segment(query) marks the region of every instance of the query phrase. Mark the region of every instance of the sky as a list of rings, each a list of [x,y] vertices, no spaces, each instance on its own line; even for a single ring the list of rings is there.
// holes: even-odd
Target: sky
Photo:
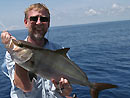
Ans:
[[[0,15],[0,31],[3,30],[8,30],[25,29],[24,24],[24,10],[31,4],[41,2],[39,3],[43,3],[50,9],[51,17],[51,27],[58,26],[71,25],[84,24],[101,22],[114,21],[126,20],[130,20],[130,0],[1,0],[0,5],[0,10],[1,14]]]

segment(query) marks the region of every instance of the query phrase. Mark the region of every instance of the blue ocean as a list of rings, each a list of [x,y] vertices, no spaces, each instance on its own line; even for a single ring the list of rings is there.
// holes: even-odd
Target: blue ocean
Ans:
[[[51,27],[48,32],[46,36],[49,40],[59,44],[65,47],[69,47],[70,48],[69,55],[72,61],[74,61],[86,74],[91,82],[104,83],[110,83],[118,85],[118,88],[109,89],[104,91],[100,92],[99,98],[130,98],[130,20],[124,20],[126,21],[106,22],[96,23],[77,25],[61,26],[55,27]],[[1,70],[0,71],[0,98],[10,98],[10,80],[3,74]],[[76,93],[78,97],[79,98],[91,98],[88,87],[85,87],[77,85],[73,85],[73,92],[71,93]],[[14,36],[18,39],[24,39],[27,35],[27,30],[15,30],[13,31],[8,31]],[[4,46],[0,43],[0,66],[3,62],[4,57],[5,53],[5,49]]]

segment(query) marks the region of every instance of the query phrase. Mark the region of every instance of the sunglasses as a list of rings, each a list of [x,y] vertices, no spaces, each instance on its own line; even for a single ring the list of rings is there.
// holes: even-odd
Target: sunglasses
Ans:
[[[30,19],[30,21],[37,22],[38,18],[39,17],[40,17],[40,21],[43,22],[49,22],[49,18],[48,17],[36,16],[31,16]]]

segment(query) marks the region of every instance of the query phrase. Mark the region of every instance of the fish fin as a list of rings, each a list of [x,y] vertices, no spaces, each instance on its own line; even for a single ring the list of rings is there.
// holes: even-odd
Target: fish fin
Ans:
[[[55,52],[64,56],[67,57],[66,53],[68,52],[70,48],[62,48],[64,49],[59,49],[55,51]]]
[[[98,98],[98,95],[100,91],[107,89],[113,88],[117,88],[117,85],[110,84],[104,83],[93,83],[93,86],[90,91],[92,98]]]

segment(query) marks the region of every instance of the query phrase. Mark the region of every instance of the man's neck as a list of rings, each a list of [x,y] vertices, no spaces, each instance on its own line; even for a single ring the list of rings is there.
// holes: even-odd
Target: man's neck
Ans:
[[[28,35],[27,41],[38,46],[44,47],[43,46],[45,45],[45,38],[42,40],[34,40],[29,36]]]

